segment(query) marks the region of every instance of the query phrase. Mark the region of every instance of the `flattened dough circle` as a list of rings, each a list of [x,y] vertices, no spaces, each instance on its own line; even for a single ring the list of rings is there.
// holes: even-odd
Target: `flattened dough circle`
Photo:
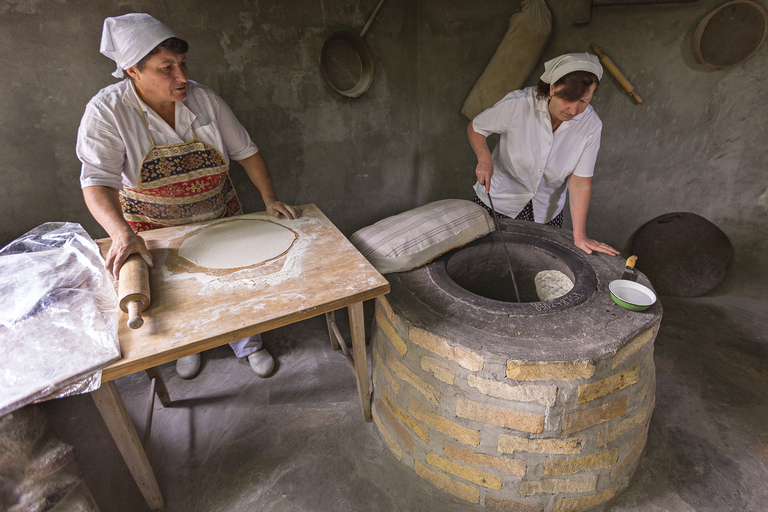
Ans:
[[[179,255],[200,266],[219,269],[232,269],[255,265],[276,258],[288,250],[296,238],[296,233],[274,222],[252,219],[238,219],[217,224],[203,229],[184,240],[179,249]]]

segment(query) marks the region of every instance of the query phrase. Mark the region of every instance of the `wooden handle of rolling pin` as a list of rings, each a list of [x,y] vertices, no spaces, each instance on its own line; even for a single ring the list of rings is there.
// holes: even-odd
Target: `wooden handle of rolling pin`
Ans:
[[[143,325],[143,320],[141,316],[141,312],[147,309],[150,303],[149,273],[147,264],[141,256],[137,254],[132,254],[123,264],[119,273],[119,289],[118,296],[120,309],[128,314],[128,320],[127,325],[133,329],[137,329]]]
[[[635,91],[634,87],[613,62],[611,59],[604,55],[596,45],[592,44],[591,46],[593,50],[598,57],[601,63],[619,83],[629,95],[633,97],[638,104],[642,104],[642,99]]]

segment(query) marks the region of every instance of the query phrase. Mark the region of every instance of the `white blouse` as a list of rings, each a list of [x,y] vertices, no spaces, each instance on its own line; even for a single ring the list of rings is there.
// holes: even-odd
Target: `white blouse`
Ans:
[[[131,81],[127,80],[105,87],[88,102],[78,130],[76,153],[82,163],[81,174],[81,187],[104,186],[120,190],[124,186],[132,188],[138,187],[140,169],[144,156],[152,147],[147,128],[147,123],[155,145],[168,145],[191,141],[196,133],[198,138],[216,148],[229,165],[230,160],[242,160],[257,153],[259,150],[227,104],[210,88],[190,80],[188,84],[186,100],[175,103],[175,131],[139,98]],[[139,110],[140,104],[147,120],[146,124]]]
[[[602,123],[590,104],[585,111],[568,121],[564,121],[553,134],[547,99],[537,99],[535,86],[511,92],[497,103],[474,118],[473,129],[486,137],[493,133],[500,134],[499,144],[494,148],[492,155],[494,167],[490,191],[496,211],[514,218],[532,200],[535,222],[548,223],[561,212],[565,203],[568,177],[572,174],[583,177],[592,177],[600,143]],[[476,182],[474,188],[477,195],[486,205],[491,205],[484,187]]]

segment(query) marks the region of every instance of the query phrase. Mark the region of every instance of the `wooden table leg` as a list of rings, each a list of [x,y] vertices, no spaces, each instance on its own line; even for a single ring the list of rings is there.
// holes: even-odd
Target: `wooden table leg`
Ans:
[[[157,482],[141,442],[136,432],[114,381],[109,381],[102,384],[98,390],[92,392],[91,395],[102,417],[140,490],[144,496],[152,511],[162,512],[165,508],[163,499]]]
[[[328,329],[331,346],[332,350],[336,351],[340,349],[340,345],[333,331],[333,326],[335,323],[335,310],[330,312],[326,313],[326,321]]]
[[[371,422],[371,403],[367,360],[364,317],[363,301],[355,304],[348,306],[349,319],[353,353],[354,357],[354,369],[357,382],[358,392],[362,411],[365,422]]]

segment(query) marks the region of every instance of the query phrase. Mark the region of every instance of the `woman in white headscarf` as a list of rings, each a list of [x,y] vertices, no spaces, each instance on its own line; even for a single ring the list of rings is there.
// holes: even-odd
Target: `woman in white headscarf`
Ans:
[[[537,86],[511,92],[495,105],[478,115],[468,126],[468,139],[478,159],[476,170],[475,201],[491,212],[491,201],[498,217],[533,221],[562,227],[565,198],[568,190],[575,245],[590,254],[594,251],[614,255],[620,254],[616,249],[586,236],[586,221],[591,192],[591,182],[600,142],[602,123],[590,104],[603,73],[598,57],[585,53],[563,55],[545,63],[545,71]],[[499,143],[491,154],[486,139],[492,133],[500,134]]]
[[[242,210],[228,173],[230,159],[239,162],[261,194],[268,213],[293,219],[300,215],[299,210],[278,200],[264,159],[246,131],[223,100],[209,88],[188,79],[185,57],[189,45],[163,24],[148,14],[135,13],[105,19],[100,52],[116,62],[115,77],[127,79],[102,89],[87,104],[78,132],[76,152],[82,163],[81,186],[88,209],[113,240],[106,258],[107,268],[117,277],[120,267],[130,254],[138,253],[151,265],[151,255],[138,231],[178,225],[241,214]],[[264,378],[275,368],[273,358],[263,347],[260,334],[230,344],[238,357],[247,357],[254,372]],[[183,378],[192,378],[200,368],[200,355],[196,354],[177,360],[177,370]]]

